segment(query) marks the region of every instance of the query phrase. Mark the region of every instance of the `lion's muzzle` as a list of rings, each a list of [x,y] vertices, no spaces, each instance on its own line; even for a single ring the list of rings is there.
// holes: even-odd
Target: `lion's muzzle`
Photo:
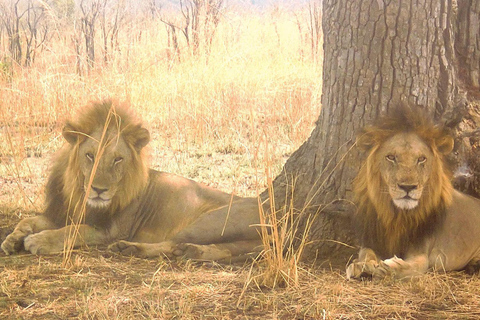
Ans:
[[[418,205],[419,201],[422,191],[417,184],[398,184],[397,187],[392,190],[391,191],[392,198],[394,203],[397,208],[405,210],[410,210],[416,208]]]
[[[111,202],[110,189],[106,188],[101,188],[92,186],[89,193],[87,203],[90,207],[99,209],[108,207],[109,206]]]

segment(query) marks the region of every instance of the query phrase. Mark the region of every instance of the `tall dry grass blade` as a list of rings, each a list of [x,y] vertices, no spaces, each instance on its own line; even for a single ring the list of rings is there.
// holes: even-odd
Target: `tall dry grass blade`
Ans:
[[[265,211],[259,195],[259,210],[260,224],[256,227],[259,227],[264,248],[259,258],[254,264],[258,265],[258,274],[254,274],[253,269],[250,270],[247,280],[245,284],[244,290],[253,283],[257,286],[266,286],[271,288],[293,286],[298,286],[299,280],[299,262],[305,247],[308,243],[306,239],[312,224],[312,220],[309,216],[304,226],[303,232],[299,232],[299,215],[296,213],[293,205],[294,201],[294,183],[292,183],[291,193],[285,195],[287,200],[285,208],[280,211],[276,211],[275,196],[271,168],[271,156],[268,143],[265,139],[265,153],[264,157],[265,165],[265,174],[267,181],[268,204],[269,210]],[[301,235],[300,241],[295,241],[297,235]]]
[[[223,236],[227,225],[230,214],[231,209],[233,202],[233,200],[235,196],[235,192],[232,192],[228,206],[228,209],[227,214],[225,218],[225,221],[221,232],[221,236]]]
[[[92,170],[87,184],[85,187],[84,194],[79,203],[75,203],[73,209],[69,208],[68,212],[73,214],[71,216],[67,215],[67,225],[71,225],[71,228],[68,228],[69,232],[65,237],[63,254],[62,267],[66,268],[72,265],[71,261],[71,257],[79,236],[81,237],[80,230],[81,225],[84,223],[86,215],[86,208],[88,199],[99,163],[109,142],[107,139],[107,132],[113,117],[118,118],[116,115],[114,105],[112,105],[109,111],[107,118],[105,122],[100,140],[98,144],[97,152],[95,156]],[[95,138],[87,136],[88,139],[93,139]],[[121,125],[117,122],[118,129]],[[120,134],[120,130],[118,130],[118,135]]]

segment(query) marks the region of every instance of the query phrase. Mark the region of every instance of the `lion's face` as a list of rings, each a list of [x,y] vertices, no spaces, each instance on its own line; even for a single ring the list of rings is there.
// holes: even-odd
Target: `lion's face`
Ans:
[[[357,139],[357,146],[367,152],[367,157],[354,181],[353,189],[358,207],[356,217],[362,232],[362,243],[367,246],[374,246],[385,257],[401,253],[406,241],[413,241],[408,232],[419,227],[423,228],[442,214],[452,201],[452,188],[449,171],[445,163],[445,156],[452,151],[454,141],[447,129],[435,124],[418,107],[400,106],[398,109],[379,119],[376,125],[364,127]]]
[[[83,186],[85,191],[87,190],[94,167],[96,167],[90,190],[88,194],[87,204],[91,207],[101,209],[109,206],[117,191],[117,189],[126,173],[126,169],[131,168],[132,154],[123,137],[115,133],[107,133],[106,143],[102,144],[104,149],[98,147],[102,136],[102,130],[98,129],[79,146],[79,157],[78,159],[80,168],[84,177]]]
[[[64,194],[67,200],[75,194],[73,199],[75,204],[83,195],[87,195],[87,207],[113,212],[124,207],[130,203],[145,186],[148,178],[148,172],[142,151],[150,139],[149,132],[129,113],[129,109],[121,106],[115,106],[111,102],[101,105],[97,105],[78,118],[76,122],[67,122],[62,134],[70,145],[70,150],[68,166],[65,171],[65,181]]]
[[[392,200],[395,206],[401,209],[408,210],[416,208],[425,190],[425,186],[431,174],[432,168],[433,154],[429,147],[414,133],[398,133],[390,138],[381,145],[376,155],[382,181]]]

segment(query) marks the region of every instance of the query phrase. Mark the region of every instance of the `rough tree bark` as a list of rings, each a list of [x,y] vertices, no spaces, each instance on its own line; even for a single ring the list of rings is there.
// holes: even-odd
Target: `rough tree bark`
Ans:
[[[330,256],[352,252],[341,250],[347,247],[339,243],[355,244],[349,220],[356,207],[352,202],[351,183],[357,172],[363,157],[354,145],[356,132],[366,124],[396,106],[400,101],[423,106],[436,120],[452,128],[459,138],[457,149],[465,150],[471,154],[474,149],[472,140],[479,120],[474,108],[480,82],[479,35],[480,5],[478,1],[457,0],[375,1],[323,0],[324,60],[322,110],[312,135],[288,160],[282,173],[274,180],[274,186],[277,209],[281,212],[293,195],[294,205],[301,219],[312,214],[316,217],[310,233],[310,239],[314,241],[307,251],[307,256]],[[465,154],[460,154],[457,163],[470,159],[468,165],[472,166],[472,160]]]

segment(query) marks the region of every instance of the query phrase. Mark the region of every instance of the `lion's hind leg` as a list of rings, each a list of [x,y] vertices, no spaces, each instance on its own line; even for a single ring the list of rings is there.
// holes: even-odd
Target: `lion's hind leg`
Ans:
[[[124,241],[122,240],[109,246],[109,250],[120,253],[124,255],[132,255],[142,257],[152,257],[165,256],[169,258],[176,258],[176,257],[195,260],[209,261],[230,260],[237,256],[246,255],[251,253],[258,254],[261,249],[261,240],[255,240],[238,241],[229,243],[209,244],[205,245],[201,244],[185,243],[176,243],[172,241],[166,241],[158,243],[143,243]]]
[[[165,256],[169,258],[174,258],[174,251],[176,247],[175,243],[171,241],[166,241],[158,243],[149,243],[133,242],[122,240],[112,244],[108,246],[108,250],[124,255],[128,255],[142,257],[147,258],[152,257]]]
[[[261,240],[244,240],[242,241],[238,241],[226,243],[203,245],[188,243],[182,243],[178,244],[174,253],[176,256],[183,257],[187,259],[207,261],[218,261],[222,260],[227,261],[235,261],[237,257],[246,258],[244,257],[257,256],[263,248]]]

